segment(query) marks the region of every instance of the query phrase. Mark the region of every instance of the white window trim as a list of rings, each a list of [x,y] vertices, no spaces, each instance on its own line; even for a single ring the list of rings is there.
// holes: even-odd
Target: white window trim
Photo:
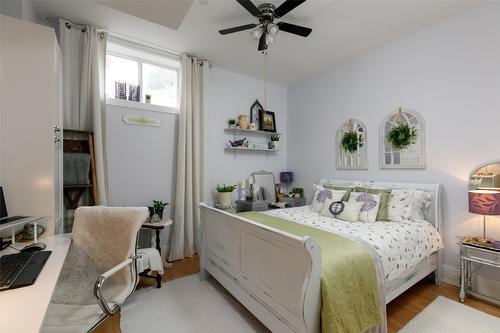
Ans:
[[[106,104],[111,105],[129,108],[139,109],[156,112],[160,112],[174,114],[180,114],[180,68],[163,64],[153,61],[128,55],[113,51],[107,51],[106,54],[135,61],[138,63],[138,84],[140,87],[140,102],[121,99],[117,99],[112,97],[106,97]],[[143,100],[143,95],[142,88],[143,90],[142,66],[145,63],[175,71],[178,73],[177,88],[177,108],[162,106],[154,104],[146,103]]]
[[[118,99],[107,97],[106,101],[107,105],[117,106],[122,107],[135,109],[139,109],[147,111],[166,113],[178,115],[180,111],[178,108],[174,108],[168,107],[152,104],[146,103],[127,100]]]

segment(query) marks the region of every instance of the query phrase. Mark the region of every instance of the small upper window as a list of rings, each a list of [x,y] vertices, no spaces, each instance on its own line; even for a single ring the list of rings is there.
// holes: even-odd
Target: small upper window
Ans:
[[[139,85],[139,62],[137,61],[109,54],[106,54],[106,93],[107,97],[111,98],[135,101],[140,102],[140,95],[137,94]]]
[[[143,95],[145,100],[147,94],[151,97],[151,103],[174,108],[178,107],[178,71],[168,68],[146,63],[142,63],[142,68]]]
[[[130,107],[139,106],[135,103],[143,103],[166,108],[164,111],[169,111],[178,112],[179,107],[180,61],[167,56],[141,49],[135,49],[131,47],[113,43],[108,43],[108,48],[106,58],[106,94],[109,103],[117,99],[121,103],[133,102]],[[141,106],[142,109],[147,106]]]

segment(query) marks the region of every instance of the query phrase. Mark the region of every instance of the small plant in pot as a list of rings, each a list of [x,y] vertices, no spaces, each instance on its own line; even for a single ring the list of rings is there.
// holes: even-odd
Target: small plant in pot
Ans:
[[[228,122],[228,127],[231,128],[235,128],[236,126],[236,120],[234,119],[229,119]]]
[[[267,148],[271,149],[279,149],[279,144],[280,136],[276,134],[277,135],[271,135],[270,138],[269,147]]]
[[[219,207],[223,208],[227,208],[231,207],[232,199],[232,192],[236,189],[236,185],[228,185],[222,184],[224,185],[217,185],[216,189],[218,193],[218,201]]]
[[[150,215],[150,218],[152,218],[155,214],[159,216],[160,221],[163,217],[164,208],[169,204],[160,200],[153,200],[153,206],[148,207]]]
[[[343,134],[341,141],[341,145],[344,150],[349,153],[353,153],[357,152],[360,147],[362,147],[362,136],[353,131],[349,131]]]
[[[145,94],[145,102],[149,104],[151,103],[151,94]]]

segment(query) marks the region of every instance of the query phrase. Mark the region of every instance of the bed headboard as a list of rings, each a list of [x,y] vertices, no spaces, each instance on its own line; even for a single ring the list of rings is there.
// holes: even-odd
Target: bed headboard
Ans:
[[[339,180],[323,178],[319,183],[321,185],[328,184],[340,186],[361,186],[369,188],[379,188],[402,189],[410,189],[426,191],[431,195],[432,199],[427,217],[427,221],[434,225],[440,234],[442,235],[442,216],[441,193],[442,186],[440,183],[434,184],[410,183],[388,182],[366,181],[361,181]]]

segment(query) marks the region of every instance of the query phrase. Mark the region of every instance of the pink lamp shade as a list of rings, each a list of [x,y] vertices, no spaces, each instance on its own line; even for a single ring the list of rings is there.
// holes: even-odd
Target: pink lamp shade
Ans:
[[[488,190],[474,190],[468,192],[469,206],[469,212],[477,214],[486,215],[500,215],[500,192],[496,191]]]

